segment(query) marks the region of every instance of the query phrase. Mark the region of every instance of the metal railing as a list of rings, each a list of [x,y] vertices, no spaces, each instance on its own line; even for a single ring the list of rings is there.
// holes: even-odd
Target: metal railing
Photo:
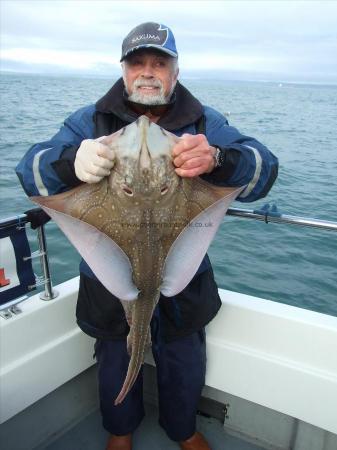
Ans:
[[[275,205],[271,206],[268,204],[257,210],[253,210],[234,208],[228,208],[227,215],[241,218],[250,219],[261,221],[268,223],[272,222],[275,223],[281,223],[322,229],[332,231],[337,231],[337,222],[305,217],[281,214]]]
[[[24,260],[39,258],[42,272],[42,277],[36,277],[36,283],[29,287],[32,289],[41,285],[44,285],[44,291],[40,293],[40,298],[43,300],[51,300],[57,297],[58,293],[52,286],[52,283],[50,271],[45,233],[43,224],[42,224],[36,228],[38,241],[39,250],[33,253],[29,256],[24,257]],[[27,214],[20,214],[20,215],[1,220],[0,221],[0,230],[11,228],[21,229],[25,227],[27,223],[30,223]],[[0,305],[0,310],[5,308],[12,307],[26,299],[28,296],[24,296],[11,301],[3,305]]]

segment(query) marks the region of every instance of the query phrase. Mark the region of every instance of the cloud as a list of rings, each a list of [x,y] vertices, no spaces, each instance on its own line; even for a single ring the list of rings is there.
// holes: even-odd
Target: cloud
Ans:
[[[21,62],[25,64],[38,65],[44,65],[64,67],[68,69],[91,70],[101,64],[114,66],[116,68],[120,66],[119,59],[103,54],[85,51],[78,52],[72,51],[20,48],[15,48],[11,49],[3,50],[2,55],[4,60],[16,62]]]
[[[188,71],[196,70],[233,71],[249,75],[253,73],[289,74],[300,77],[304,75],[337,80],[337,45],[336,40],[337,18],[337,3],[328,1],[312,2],[294,1],[290,2],[278,1],[211,1],[205,2],[193,1],[123,1],[59,1],[50,2],[34,1],[2,0],[0,4],[1,10],[1,52],[2,68],[19,67],[21,63],[25,70],[34,71],[36,67],[50,69],[81,72],[86,73],[107,70],[117,70],[121,43],[127,32],[139,23],[151,20],[165,23],[171,27],[175,33],[182,69]]]

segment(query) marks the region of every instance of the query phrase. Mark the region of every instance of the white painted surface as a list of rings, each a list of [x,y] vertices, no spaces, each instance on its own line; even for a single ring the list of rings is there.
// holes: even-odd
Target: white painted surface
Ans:
[[[337,406],[337,318],[220,289],[223,306],[207,330],[208,365],[206,382],[209,386],[294,417],[337,434],[336,404]],[[47,302],[41,301],[37,294],[22,304],[23,313],[9,320],[0,319],[1,346],[0,351],[0,370],[1,422],[5,421],[93,364],[93,340],[81,332],[75,322],[75,308],[78,284],[78,277],[56,287],[60,294],[55,300]]]
[[[78,277],[61,284],[56,287],[60,294],[56,299],[49,301],[41,301],[38,294],[20,304],[22,313],[8,320],[0,319],[0,325],[0,424],[49,393],[93,364],[93,339],[85,335],[77,326],[75,320],[75,309],[78,286]]]
[[[337,317],[330,316],[233,292],[220,290],[223,306],[220,312],[208,328],[207,337],[208,362],[206,384],[209,386],[297,418],[337,434]]]

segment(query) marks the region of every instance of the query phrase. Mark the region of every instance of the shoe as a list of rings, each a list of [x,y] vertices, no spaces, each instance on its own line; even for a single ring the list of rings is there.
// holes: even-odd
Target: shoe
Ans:
[[[121,436],[114,435],[110,435],[110,437],[107,443],[106,450],[132,450],[132,436],[133,435],[130,434]]]
[[[206,440],[202,434],[198,432],[195,432],[190,438],[184,441],[179,442],[179,443],[181,450],[211,450]]]

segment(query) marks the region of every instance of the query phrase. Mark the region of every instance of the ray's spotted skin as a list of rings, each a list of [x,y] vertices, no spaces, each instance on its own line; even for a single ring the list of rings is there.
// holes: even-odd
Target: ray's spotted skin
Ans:
[[[103,285],[121,300],[130,329],[127,341],[130,362],[123,386],[114,404],[121,403],[134,384],[144,359],[144,353],[150,341],[150,322],[161,292],[168,297],[177,294],[189,283],[197,269],[230,203],[240,192],[242,188],[222,188],[213,186],[199,178],[182,178],[177,175],[172,164],[172,148],[180,139],[149,120],[146,116],[141,116],[138,120],[100,141],[112,148],[117,156],[110,176],[95,184],[84,184],[67,192],[53,196],[32,198],[54,219],[85,259]],[[104,251],[110,251],[111,270],[98,262]]]

